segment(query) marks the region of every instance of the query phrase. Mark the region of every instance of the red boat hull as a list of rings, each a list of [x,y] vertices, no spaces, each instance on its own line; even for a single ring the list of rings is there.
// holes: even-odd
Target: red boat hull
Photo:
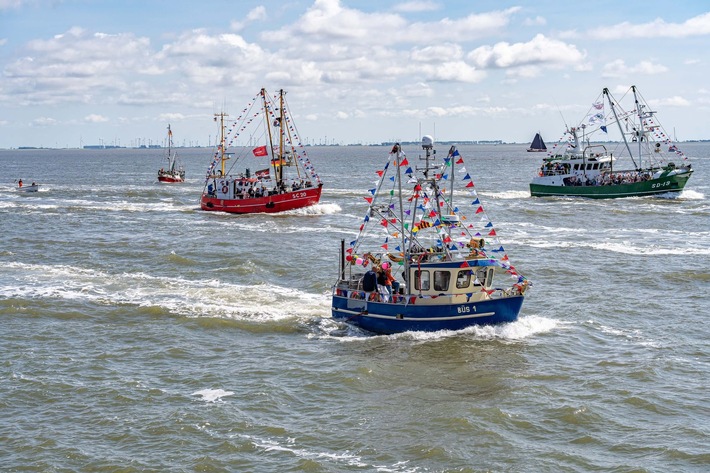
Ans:
[[[222,199],[203,194],[201,198],[201,206],[202,210],[211,211],[219,211],[231,213],[245,214],[258,213],[275,213],[298,209],[314,205],[318,203],[320,199],[322,187],[318,186],[280,194],[276,194],[264,197],[240,199]]]
[[[184,182],[184,179],[179,176],[170,175],[166,174],[159,174],[158,176],[158,180],[159,182],[170,183],[180,183]]]

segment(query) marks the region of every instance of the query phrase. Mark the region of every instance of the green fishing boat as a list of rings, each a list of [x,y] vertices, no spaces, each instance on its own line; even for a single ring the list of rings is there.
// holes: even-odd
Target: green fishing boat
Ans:
[[[532,197],[559,196],[575,196],[593,198],[614,198],[673,193],[681,192],[693,172],[691,164],[677,144],[673,143],[636,87],[632,86],[619,102],[604,87],[601,97],[597,99],[581,124],[567,129],[562,141],[556,144],[544,159],[536,177],[529,183]],[[633,101],[633,105],[625,110],[622,105],[624,99]]]

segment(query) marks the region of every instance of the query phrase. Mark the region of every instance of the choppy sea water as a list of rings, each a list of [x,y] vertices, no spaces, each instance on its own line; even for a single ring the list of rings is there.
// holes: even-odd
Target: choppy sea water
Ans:
[[[367,335],[330,319],[328,290],[337,277],[339,239],[352,239],[367,209],[363,198],[384,162],[389,147],[311,147],[308,154],[326,185],[319,206],[288,214],[240,216],[199,211],[198,201],[211,149],[178,149],[189,179],[181,185],[158,184],[155,175],[164,162],[161,150],[0,150],[0,468],[5,471],[414,472],[704,472],[710,470],[709,332],[710,242],[710,144],[691,143],[682,146],[697,170],[680,196],[597,201],[562,198],[532,199],[526,186],[539,167],[541,156],[524,152],[526,145],[460,146],[481,199],[515,267],[533,282],[518,322],[457,332],[381,336]],[[13,190],[16,178],[42,183],[41,193],[24,195]],[[416,147],[403,148],[411,158],[420,154]]]

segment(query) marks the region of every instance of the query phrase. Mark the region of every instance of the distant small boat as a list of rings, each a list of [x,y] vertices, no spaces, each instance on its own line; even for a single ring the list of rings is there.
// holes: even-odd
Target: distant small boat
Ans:
[[[30,185],[29,186],[23,185],[23,181],[20,179],[18,182],[17,192],[21,192],[30,193],[39,191],[39,185],[34,182]]]
[[[181,165],[178,164],[177,153],[172,151],[172,133],[170,125],[168,125],[168,150],[167,155],[168,165],[167,169],[161,168],[158,173],[158,181],[166,183],[177,183],[184,182],[185,178],[185,171]]]
[[[538,132],[535,136],[530,146],[527,150],[529,152],[546,152],[547,148],[542,138],[540,133]]]

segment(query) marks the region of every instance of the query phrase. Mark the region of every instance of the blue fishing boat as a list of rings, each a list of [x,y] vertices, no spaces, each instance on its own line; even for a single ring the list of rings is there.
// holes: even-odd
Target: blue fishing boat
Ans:
[[[332,289],[332,317],[377,334],[389,334],[411,331],[459,330],[474,325],[490,325],[515,321],[520,312],[529,282],[511,263],[479,198],[471,175],[466,171],[464,160],[454,145],[442,160],[437,159],[433,138],[425,135],[422,140],[423,156],[419,157],[420,165],[411,166],[400,145],[395,144],[383,169],[377,171],[378,181],[365,198],[369,206],[356,238],[347,244],[341,240],[339,276]],[[461,204],[471,208],[471,216],[453,200],[468,195]]]

